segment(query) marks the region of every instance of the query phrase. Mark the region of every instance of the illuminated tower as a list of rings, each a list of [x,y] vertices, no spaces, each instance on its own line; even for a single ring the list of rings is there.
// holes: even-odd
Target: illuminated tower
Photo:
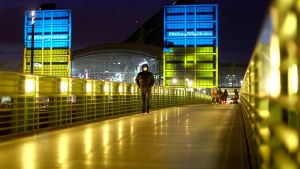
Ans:
[[[25,14],[24,39],[25,44],[24,53],[24,73],[31,73],[31,58],[32,56],[31,51],[33,45],[33,74],[41,75],[45,75],[65,77],[69,77],[71,64],[70,60],[71,48],[71,29],[72,25],[71,18],[71,9],[54,9],[43,8],[33,11],[26,11]],[[34,42],[32,45],[32,37],[34,37]]]
[[[178,5],[166,5],[164,8],[164,63],[164,84],[166,87],[189,88],[208,88],[217,87],[218,83],[218,6],[215,4],[198,4]]]

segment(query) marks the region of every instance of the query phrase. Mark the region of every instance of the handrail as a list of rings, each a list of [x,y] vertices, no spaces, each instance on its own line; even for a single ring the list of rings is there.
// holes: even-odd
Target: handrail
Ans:
[[[20,74],[11,72],[0,72],[0,136],[14,135],[26,132],[30,132],[40,130],[46,128],[50,128],[59,127],[75,123],[91,120],[99,119],[113,116],[129,114],[141,112],[141,103],[140,94],[135,84],[130,84],[86,79],[66,78]],[[210,98],[209,96],[196,92],[179,89],[167,88],[159,86],[154,86],[152,93],[152,99],[151,110],[180,105],[209,102]]]
[[[300,168],[300,163],[299,134],[300,130],[299,83],[300,47],[300,37],[299,33],[300,27],[300,0],[274,0],[271,5],[269,10],[269,14],[265,22],[259,39],[244,78],[241,90],[241,104],[249,149],[250,159],[253,168],[258,169],[295,169]]]

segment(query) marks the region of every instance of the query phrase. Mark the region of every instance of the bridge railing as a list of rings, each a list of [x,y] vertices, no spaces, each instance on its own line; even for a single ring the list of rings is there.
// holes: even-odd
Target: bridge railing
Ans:
[[[13,135],[26,132],[30,132],[47,128],[59,127],[75,123],[114,116],[141,112],[141,102],[139,90],[135,84],[116,83],[112,82],[95,80],[89,80],[70,78],[64,78],[28,75],[8,72],[0,72],[0,136]],[[152,99],[151,110],[174,106],[197,103],[204,103],[209,101],[209,96],[197,92],[154,86],[152,93]]]
[[[244,78],[241,93],[241,104],[249,149],[252,168],[271,169],[295,169],[300,168],[300,151],[299,147],[300,117],[299,67],[300,63],[300,37],[299,33],[300,27],[300,0],[276,0],[272,2],[269,10],[269,14],[266,20],[255,50],[252,57]]]

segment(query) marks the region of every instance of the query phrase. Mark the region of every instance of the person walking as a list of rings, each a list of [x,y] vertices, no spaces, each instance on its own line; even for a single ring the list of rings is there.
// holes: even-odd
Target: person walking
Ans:
[[[236,104],[238,104],[239,94],[237,90],[238,89],[234,89],[235,96],[234,101],[233,103]]]
[[[150,109],[151,91],[152,88],[154,84],[154,78],[153,73],[150,72],[148,64],[143,64],[142,67],[142,72],[138,73],[138,74],[135,80],[138,87],[140,89],[142,102],[142,113],[149,113]]]
[[[227,103],[227,99],[228,95],[227,89],[226,88],[223,94],[223,98],[225,105]]]
[[[218,99],[217,103],[221,104],[222,102],[222,97],[223,93],[220,87],[219,90],[217,92],[217,101]]]
[[[217,97],[217,93],[215,89],[212,89],[211,95],[212,103],[212,104],[216,104],[217,100],[216,101]]]

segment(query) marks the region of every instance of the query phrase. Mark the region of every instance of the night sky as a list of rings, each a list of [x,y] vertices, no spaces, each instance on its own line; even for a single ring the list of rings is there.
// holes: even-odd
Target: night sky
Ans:
[[[140,26],[159,10],[163,5],[163,0],[0,0],[0,18],[1,22],[0,31],[0,61],[8,60],[9,61],[17,61],[22,62],[23,58],[24,39],[23,35],[24,17],[24,11],[27,10],[37,9],[41,3],[56,3],[57,8],[70,8],[72,11],[73,32],[72,37],[72,51],[88,46],[106,43],[120,42],[124,40]],[[229,62],[248,63],[260,31],[261,26],[266,14],[269,0],[218,0],[219,8],[219,54],[220,62]]]

